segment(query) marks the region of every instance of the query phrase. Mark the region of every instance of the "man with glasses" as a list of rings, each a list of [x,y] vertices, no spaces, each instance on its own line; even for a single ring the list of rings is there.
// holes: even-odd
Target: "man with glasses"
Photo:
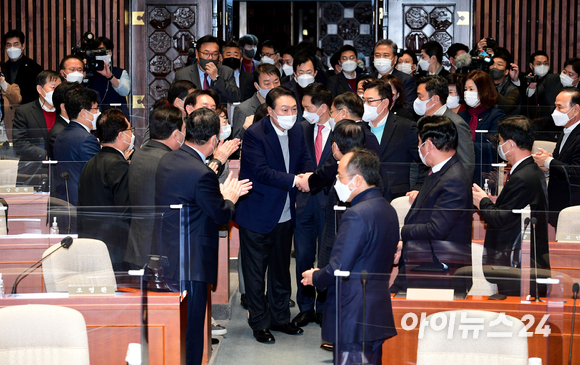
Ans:
[[[357,51],[353,46],[345,45],[339,50],[340,54],[339,63],[342,71],[328,79],[328,87],[332,93],[333,96],[349,91],[356,92],[357,86],[357,77],[361,75],[357,71]]]
[[[128,179],[129,165],[125,157],[125,152],[132,149],[135,139],[134,130],[122,112],[118,109],[108,109],[98,118],[97,129],[97,134],[103,149],[88,161],[82,171],[79,183],[78,231],[81,238],[91,238],[103,241],[107,245],[114,271],[124,271],[128,270],[128,265],[124,260],[127,245],[130,221],[130,205]]]
[[[216,37],[206,35],[198,40],[196,46],[196,61],[191,65],[181,69],[175,73],[175,80],[188,80],[194,83],[197,90],[204,90],[211,89],[217,91],[220,103],[231,103],[240,101],[240,91],[236,84],[233,70],[228,67],[218,64],[220,54],[219,41]]]
[[[277,67],[280,71],[281,66],[279,61],[281,60],[280,51],[280,47],[279,43],[273,40],[267,40],[262,44],[261,51],[261,55],[260,53],[261,58],[260,63],[263,64],[271,64]]]

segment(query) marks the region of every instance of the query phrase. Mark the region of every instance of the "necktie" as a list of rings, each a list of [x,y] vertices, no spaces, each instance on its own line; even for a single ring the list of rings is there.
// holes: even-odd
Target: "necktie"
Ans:
[[[322,152],[322,139],[323,141],[322,131],[325,127],[322,125],[318,125],[318,132],[315,141],[315,153],[317,165],[319,164],[320,159]]]
[[[203,90],[206,90],[210,88],[209,84],[207,80],[208,74],[206,73],[204,73],[203,88]]]

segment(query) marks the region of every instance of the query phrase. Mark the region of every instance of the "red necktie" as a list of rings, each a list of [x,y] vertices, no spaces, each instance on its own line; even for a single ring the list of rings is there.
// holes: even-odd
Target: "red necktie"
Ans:
[[[318,165],[321,157],[322,151],[322,139],[323,141],[322,131],[325,127],[322,125],[318,125],[318,132],[315,141],[315,153],[317,165]]]
[[[206,90],[210,88],[210,86],[207,80],[208,74],[206,73],[204,73],[203,90]]]

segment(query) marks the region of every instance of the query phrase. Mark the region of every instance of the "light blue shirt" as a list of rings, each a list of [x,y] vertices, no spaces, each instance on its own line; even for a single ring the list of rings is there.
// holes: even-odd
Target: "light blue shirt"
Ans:
[[[372,124],[369,124],[371,131],[376,137],[380,145],[386,123],[383,123],[376,127],[373,127]]]

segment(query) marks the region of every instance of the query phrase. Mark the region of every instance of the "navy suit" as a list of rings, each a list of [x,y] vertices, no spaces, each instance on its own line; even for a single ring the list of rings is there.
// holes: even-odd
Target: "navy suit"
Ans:
[[[227,66],[217,65],[218,73],[218,78],[210,83],[210,88],[217,92],[219,96],[220,103],[231,103],[240,101],[240,90],[236,84],[233,70]],[[203,90],[203,80],[200,80],[199,69],[197,61],[195,61],[192,65],[182,68],[175,73],[175,81],[180,80],[188,80],[195,84],[197,90]]]
[[[388,287],[390,273],[399,238],[398,231],[398,222],[396,212],[382,196],[378,188],[364,190],[351,201],[351,208],[346,211],[342,217],[329,265],[313,273],[313,284],[320,289],[328,287],[328,293],[322,325],[322,338],[326,341],[343,344],[361,344],[363,335],[362,328],[362,299],[363,295],[360,274],[364,269],[370,274],[366,290],[366,298],[365,339],[369,348],[369,343],[378,342],[379,346],[386,339],[396,335],[395,325],[391,305],[391,298]],[[341,278],[340,303],[336,304],[335,270],[351,271],[351,277],[347,280]],[[341,330],[337,340],[335,322],[338,314]],[[337,306],[341,311],[337,314]]]
[[[248,195],[240,199],[236,212],[235,221],[240,227],[240,253],[243,263],[242,267],[248,304],[250,327],[255,331],[269,328],[274,325],[281,325],[290,322],[290,311],[288,305],[291,292],[291,282],[289,269],[292,234],[296,219],[295,215],[296,190],[294,186],[295,175],[314,170],[306,145],[302,125],[298,122],[287,132],[288,140],[288,169],[287,171],[281,142],[268,115],[245,130],[244,145],[240,165],[240,179],[249,179],[252,183],[252,189]],[[287,221],[280,221],[289,198],[289,207],[291,219]],[[267,299],[264,294],[266,269],[268,273],[268,282]]]
[[[314,195],[307,193],[298,192],[296,199],[296,211],[297,221],[296,225],[294,246],[296,262],[297,293],[296,300],[301,312],[314,311],[315,291],[311,286],[304,287],[301,283],[301,274],[314,266],[317,249],[317,242],[321,242],[325,221],[325,216],[324,212],[327,199],[326,192],[321,192]],[[303,121],[304,135],[309,154],[312,161],[316,161],[315,148],[315,124],[311,124],[307,121]],[[328,159],[332,158],[331,147],[331,139],[329,135],[323,148],[319,162],[316,167],[318,169],[322,167]],[[330,128],[328,125],[324,128]]]
[[[155,177],[155,202],[158,210],[163,214],[164,218],[156,224],[156,233],[154,239],[161,244],[156,245],[159,254],[168,257],[169,266],[164,269],[165,276],[177,280],[181,280],[188,291],[188,323],[186,333],[186,364],[201,364],[203,353],[203,330],[208,291],[207,284],[216,284],[217,278],[219,236],[218,235],[218,226],[229,222],[233,216],[235,207],[231,201],[222,199],[217,175],[206,166],[205,162],[198,153],[185,143],[180,149],[164,154],[159,163]],[[168,207],[173,204],[184,204],[181,213]],[[183,238],[183,257],[180,257],[180,242]]]
[[[415,78],[398,70],[394,67],[391,74],[396,77],[400,79],[403,85],[405,92],[406,100],[404,106],[407,110],[413,111],[413,105],[414,101],[417,97],[415,83]],[[376,72],[375,72],[370,74],[374,77],[380,78],[382,76]]]

